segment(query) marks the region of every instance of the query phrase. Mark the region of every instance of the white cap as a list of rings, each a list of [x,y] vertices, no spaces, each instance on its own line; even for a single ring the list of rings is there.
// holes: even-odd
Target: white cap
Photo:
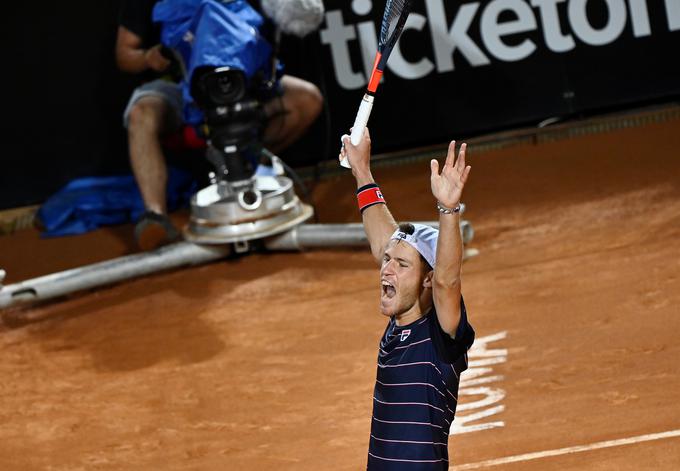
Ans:
[[[433,269],[435,267],[436,257],[436,249],[439,231],[429,226],[420,224],[411,224],[415,229],[413,234],[408,234],[398,229],[391,235],[391,240],[402,240],[414,247]]]

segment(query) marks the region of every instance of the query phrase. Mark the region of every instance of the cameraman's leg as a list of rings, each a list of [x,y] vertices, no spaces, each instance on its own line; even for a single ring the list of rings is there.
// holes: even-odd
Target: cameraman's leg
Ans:
[[[163,215],[167,212],[166,205],[167,170],[160,142],[161,136],[165,130],[165,117],[168,113],[168,106],[164,99],[157,96],[143,96],[132,107],[129,114],[128,128],[129,150],[131,166],[145,205],[146,209]]]
[[[124,113],[124,124],[128,130],[129,150],[131,166],[147,211],[142,216],[135,228],[135,236],[140,247],[147,250],[177,239],[179,234],[167,216],[166,192],[167,180],[167,169],[161,145],[161,139],[164,135],[177,131],[181,126],[181,111],[182,107],[181,92],[178,86],[172,83],[157,80],[143,85],[135,90]]]
[[[180,129],[182,122],[181,118],[182,104],[181,90],[177,84],[172,83],[161,80],[155,80],[139,87],[135,90],[124,112],[124,125],[128,129],[129,151],[132,169],[138,184],[146,208],[160,214],[166,214],[166,197],[167,171],[161,145],[161,137]]]
[[[323,99],[319,90],[314,84],[296,77],[285,75],[281,78],[282,94],[266,103],[265,110],[268,117],[268,122],[264,137],[264,143],[273,152],[280,152],[301,137],[318,116],[322,108]]]

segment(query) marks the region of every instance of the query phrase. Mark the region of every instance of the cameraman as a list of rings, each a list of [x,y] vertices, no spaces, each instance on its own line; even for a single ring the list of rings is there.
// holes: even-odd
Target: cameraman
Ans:
[[[179,232],[167,216],[166,197],[167,171],[161,143],[163,137],[181,130],[183,101],[180,85],[167,76],[172,62],[161,53],[160,26],[152,22],[152,11],[157,0],[123,0],[120,14],[116,45],[116,56],[118,67],[123,71],[140,75],[145,83],[135,89],[124,112],[124,124],[128,131],[130,161],[146,210],[135,227],[135,237],[140,249],[149,250],[179,239]],[[279,152],[300,138],[321,112],[322,97],[317,87],[310,82],[288,75],[281,77],[279,92],[266,103],[264,107],[268,120],[264,135],[264,144],[275,153]]]

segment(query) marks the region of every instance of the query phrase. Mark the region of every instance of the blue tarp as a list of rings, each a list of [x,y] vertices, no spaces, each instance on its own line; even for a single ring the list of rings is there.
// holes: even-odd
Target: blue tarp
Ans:
[[[199,67],[207,66],[218,67],[226,66],[242,70],[249,79],[259,71],[270,74],[269,66],[273,47],[260,33],[264,21],[263,17],[244,0],[219,1],[215,0],[162,0],[154,7],[153,20],[161,24],[161,40],[163,44],[178,51],[182,56],[186,65],[187,75],[182,82],[184,105],[184,119],[187,124],[195,125],[203,122],[203,116],[195,104],[190,93],[190,85],[194,71]]]
[[[105,225],[120,224],[137,220],[145,210],[141,196],[133,176],[90,177],[75,179],[47,200],[39,210],[37,215],[44,228],[43,236],[48,237],[81,234]],[[168,199],[168,209],[171,211],[186,204],[196,189],[196,184],[188,173],[169,168],[167,193]]]

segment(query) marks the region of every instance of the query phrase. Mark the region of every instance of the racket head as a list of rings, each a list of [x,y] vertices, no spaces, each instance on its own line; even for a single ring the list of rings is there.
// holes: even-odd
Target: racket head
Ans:
[[[381,26],[378,44],[378,49],[381,54],[380,64],[377,67],[383,70],[389,56],[401,33],[412,8],[413,0],[386,0],[386,3]]]

